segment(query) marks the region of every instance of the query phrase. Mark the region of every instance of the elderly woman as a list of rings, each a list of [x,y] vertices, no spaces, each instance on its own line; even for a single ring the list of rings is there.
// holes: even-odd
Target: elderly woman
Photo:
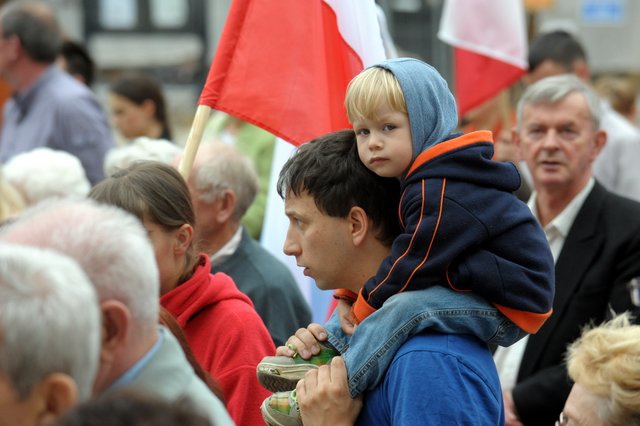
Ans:
[[[575,382],[557,425],[624,426],[640,425],[640,326],[630,324],[628,315],[624,314],[607,323],[584,332],[582,336],[569,347],[567,359],[569,376]]]

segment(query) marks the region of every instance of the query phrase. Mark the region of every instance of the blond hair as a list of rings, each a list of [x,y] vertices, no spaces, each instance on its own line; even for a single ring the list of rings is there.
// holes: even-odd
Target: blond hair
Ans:
[[[640,326],[630,324],[629,315],[623,314],[598,327],[585,330],[580,338],[570,345],[567,356],[568,372],[571,379],[599,398],[601,402],[597,408],[600,418],[612,426],[623,425],[640,425]]]
[[[392,109],[406,114],[408,112],[404,95],[400,84],[395,76],[389,70],[379,67],[374,66],[366,69],[352,79],[347,88],[345,102],[348,118],[351,123],[359,119],[368,118],[376,118],[376,111],[386,104]]]
[[[593,88],[602,96],[608,100],[614,110],[623,115],[629,117],[633,114],[636,103],[637,88],[633,81],[629,77],[615,76],[603,76],[596,81]]]

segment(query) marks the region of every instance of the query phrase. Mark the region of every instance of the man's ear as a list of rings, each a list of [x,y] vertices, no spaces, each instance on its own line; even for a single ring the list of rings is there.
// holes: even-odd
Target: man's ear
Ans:
[[[12,35],[5,39],[6,48],[7,56],[8,60],[15,60],[19,58],[21,50],[22,43],[17,35]]]
[[[119,350],[126,344],[131,325],[131,313],[123,303],[115,300],[108,300],[100,304],[102,316],[102,339],[100,355],[100,363],[111,363],[118,355]]]
[[[573,73],[582,80],[586,82],[590,82],[590,70],[588,65],[586,61],[581,59],[576,59],[572,65]]]
[[[607,140],[607,132],[601,129],[597,130],[594,136],[595,142],[591,160],[594,161],[600,153],[606,144]]]
[[[369,231],[369,219],[365,211],[360,207],[355,206],[350,209],[348,216],[348,218],[350,229],[351,237],[355,246],[359,246],[364,241],[366,236]]]
[[[155,102],[150,99],[147,99],[142,102],[141,106],[145,113],[148,117],[155,117],[156,113],[157,106],[156,106]]]
[[[518,131],[518,127],[516,126],[514,126],[511,130],[511,141],[515,146],[520,147],[521,139]]]
[[[174,251],[177,255],[182,255],[188,250],[191,245],[193,237],[193,227],[189,224],[185,223],[179,227],[175,234],[175,238]]]
[[[62,373],[52,373],[47,376],[38,384],[30,398],[35,398],[38,410],[37,419],[37,424],[51,424],[66,411],[73,407],[77,403],[78,395],[77,386],[74,380],[69,375]]]
[[[235,214],[237,200],[235,192],[234,192],[226,188],[220,196],[216,201],[218,209],[216,215],[216,219],[220,224],[225,223]]]

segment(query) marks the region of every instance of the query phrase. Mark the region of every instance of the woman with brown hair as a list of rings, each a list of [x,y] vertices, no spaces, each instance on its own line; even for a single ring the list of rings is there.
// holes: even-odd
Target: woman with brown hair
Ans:
[[[230,277],[221,273],[211,274],[209,256],[197,253],[193,243],[193,229],[195,221],[190,195],[185,182],[178,172],[170,166],[156,162],[139,162],[114,174],[94,187],[89,196],[98,201],[118,206],[137,216],[143,223],[153,244],[160,273],[161,305],[175,317],[182,328],[198,361],[221,385],[230,415],[238,425],[261,424],[260,404],[270,393],[259,385],[256,375],[256,367],[263,357],[274,353],[275,349],[269,333],[247,297],[238,290]]]

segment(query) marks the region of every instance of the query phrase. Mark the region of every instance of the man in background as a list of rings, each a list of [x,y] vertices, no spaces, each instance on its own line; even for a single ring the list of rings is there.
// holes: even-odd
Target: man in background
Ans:
[[[637,164],[640,160],[640,132],[628,122],[625,118],[613,109],[604,99],[599,99],[601,111],[600,128],[607,133],[607,142],[593,163],[593,175],[606,189],[640,202],[640,168]],[[564,74],[573,74],[586,83],[590,82],[591,74],[585,50],[577,39],[567,32],[558,30],[542,34],[532,42],[529,51],[529,70],[524,79],[526,83],[531,84],[536,82],[545,77]]]
[[[311,321],[310,309],[289,269],[251,237],[241,221],[254,201],[259,189],[259,181],[251,161],[232,146],[219,143],[207,143],[200,146],[188,183],[192,197],[196,218],[195,239],[201,250],[211,256],[212,273],[223,272],[232,277],[238,288],[250,298],[271,335],[276,347],[283,344],[288,336],[298,328],[307,326]]]
[[[517,130],[513,136],[533,177],[534,191],[528,205],[543,227],[555,261],[556,289],[552,315],[535,335],[531,335],[507,348],[498,348],[494,355],[504,394],[507,426],[553,424],[558,417],[571,388],[564,360],[567,345],[579,337],[584,326],[604,321],[612,311],[619,313],[633,308],[626,284],[632,278],[640,275],[640,204],[609,192],[592,174],[592,166],[607,142],[607,133],[600,128],[601,102],[589,87],[575,75],[562,75],[543,79],[527,88],[519,102],[517,112]]]
[[[109,123],[105,114],[91,91],[57,66],[55,62],[60,50],[62,39],[53,12],[44,3],[11,1],[0,8],[0,75],[11,87],[13,95],[5,105],[2,131],[0,135],[0,164],[17,154],[41,147],[67,151],[79,158],[91,183],[95,183],[103,178],[103,161],[105,153],[113,144]]]

